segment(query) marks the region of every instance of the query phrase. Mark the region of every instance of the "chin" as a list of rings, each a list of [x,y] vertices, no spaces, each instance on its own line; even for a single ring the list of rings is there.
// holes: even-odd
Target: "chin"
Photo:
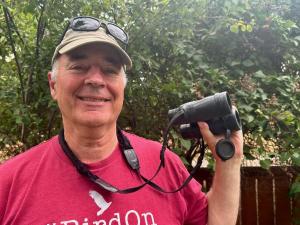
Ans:
[[[115,125],[117,120],[118,114],[116,113],[110,112],[112,111],[107,112],[101,111],[103,112],[95,111],[89,111],[91,112],[87,112],[75,114],[71,117],[74,117],[70,119],[69,122],[80,125],[80,126],[84,126],[92,128],[96,128]]]
[[[83,126],[89,127],[91,128],[95,128],[107,125],[108,123],[109,122],[101,121],[82,121],[79,123]]]
[[[99,118],[95,119],[96,118],[90,119],[80,119],[78,122],[78,124],[82,124],[80,125],[88,127],[93,128],[98,128],[104,126],[108,126],[114,124],[114,125],[116,124],[115,120],[110,119],[106,119],[102,117],[103,118]]]

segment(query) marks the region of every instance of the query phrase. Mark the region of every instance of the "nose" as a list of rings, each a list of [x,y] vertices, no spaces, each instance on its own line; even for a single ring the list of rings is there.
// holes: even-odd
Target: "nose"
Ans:
[[[94,67],[93,68],[92,67],[88,73],[88,75],[85,80],[85,84],[94,87],[103,87],[105,86],[105,82],[104,75],[101,70],[100,68]]]

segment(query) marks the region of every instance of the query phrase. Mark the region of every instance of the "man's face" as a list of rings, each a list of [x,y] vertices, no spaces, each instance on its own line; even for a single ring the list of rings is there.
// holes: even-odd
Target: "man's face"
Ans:
[[[56,79],[51,79],[51,72],[48,76],[52,98],[57,101],[62,114],[64,126],[73,127],[83,126],[87,127],[110,126],[114,126],[122,108],[124,96],[124,89],[126,84],[124,71],[118,54],[109,46],[100,46],[96,44],[90,44],[78,48],[67,54],[62,55],[57,59],[58,67],[57,65]]]

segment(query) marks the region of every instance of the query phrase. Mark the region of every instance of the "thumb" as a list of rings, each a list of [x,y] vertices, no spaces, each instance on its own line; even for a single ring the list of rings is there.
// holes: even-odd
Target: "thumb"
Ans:
[[[201,133],[204,139],[209,139],[213,137],[214,136],[210,130],[208,124],[205,122],[199,121],[201,122],[197,122]]]
[[[212,152],[215,157],[215,147],[217,143],[219,140],[224,138],[223,135],[215,135],[211,132],[207,123],[205,122],[198,122],[198,125],[200,129],[200,131],[204,140],[208,146],[208,147]]]

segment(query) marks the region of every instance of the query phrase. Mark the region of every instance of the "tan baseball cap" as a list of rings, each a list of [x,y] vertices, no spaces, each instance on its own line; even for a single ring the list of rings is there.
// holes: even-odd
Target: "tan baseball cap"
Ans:
[[[127,69],[130,69],[132,66],[132,62],[130,58],[127,53],[123,50],[113,36],[110,35],[106,33],[105,29],[101,28],[97,29],[99,30],[93,31],[75,31],[71,29],[68,30],[60,44],[57,46],[53,55],[51,64],[53,65],[54,61],[58,55],[59,54],[64,54],[74,49],[87,44],[92,43],[96,43],[108,45],[114,48],[119,54],[120,55],[123,62]]]

